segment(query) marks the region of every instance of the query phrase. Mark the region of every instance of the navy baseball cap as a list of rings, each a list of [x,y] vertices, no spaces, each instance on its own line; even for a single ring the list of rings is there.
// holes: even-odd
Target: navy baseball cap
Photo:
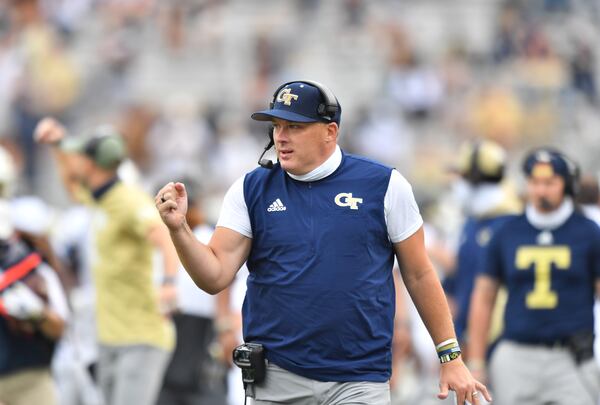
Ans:
[[[527,155],[523,163],[523,171],[527,177],[549,177],[557,175],[563,178],[565,182],[565,193],[571,195],[577,194],[578,184],[580,174],[580,170],[578,165],[564,154],[552,148],[545,147],[534,150]]]
[[[321,85],[321,89],[307,82],[298,81],[296,82],[291,82],[279,88],[277,92],[274,96],[269,109],[256,112],[251,115],[251,118],[258,121],[270,121],[274,118],[295,122],[309,123],[314,122],[336,122],[339,126],[341,117],[341,106],[333,94]],[[328,105],[326,96],[323,91],[328,92],[334,104]]]
[[[566,178],[570,175],[570,170],[569,163],[561,153],[549,148],[540,148],[529,153],[526,157],[523,164],[523,170],[527,177],[548,177],[553,175],[557,175]]]

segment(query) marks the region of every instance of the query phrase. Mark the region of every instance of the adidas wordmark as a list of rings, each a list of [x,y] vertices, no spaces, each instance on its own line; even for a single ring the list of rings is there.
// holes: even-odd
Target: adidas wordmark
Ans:
[[[285,205],[283,205],[283,204],[279,198],[272,203],[271,204],[267,209],[268,212],[284,211],[287,209]]]

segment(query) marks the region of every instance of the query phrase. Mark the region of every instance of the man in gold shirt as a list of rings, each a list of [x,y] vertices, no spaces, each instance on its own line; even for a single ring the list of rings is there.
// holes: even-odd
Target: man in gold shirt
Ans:
[[[105,127],[98,127],[88,139],[65,139],[66,129],[54,119],[46,118],[38,124],[35,134],[37,142],[52,145],[62,178],[70,194],[76,198],[92,204],[95,208],[93,224],[94,245],[92,251],[92,265],[96,294],[96,309],[99,347],[98,380],[107,405],[154,405],[174,343],[173,327],[161,310],[172,306],[175,296],[173,282],[178,266],[178,260],[167,231],[156,213],[152,199],[140,189],[120,181],[116,171],[125,154],[124,143],[119,135]],[[153,257],[154,247],[161,251],[165,272],[160,301],[153,280]]]

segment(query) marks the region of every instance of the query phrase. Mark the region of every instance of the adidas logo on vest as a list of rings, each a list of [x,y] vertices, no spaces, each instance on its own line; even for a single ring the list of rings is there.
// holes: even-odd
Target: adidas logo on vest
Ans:
[[[284,211],[287,209],[285,205],[283,205],[283,204],[279,198],[272,203],[271,204],[267,209],[268,212]]]

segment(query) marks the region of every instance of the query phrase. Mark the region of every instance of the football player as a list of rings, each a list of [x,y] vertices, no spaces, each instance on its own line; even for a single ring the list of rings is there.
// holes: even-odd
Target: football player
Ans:
[[[460,150],[457,171],[460,177],[457,181],[459,186],[466,191],[461,202],[466,219],[461,232],[454,273],[445,279],[444,286],[445,291],[455,302],[455,310],[454,319],[457,336],[463,349],[467,348],[466,330],[470,299],[475,277],[480,267],[480,258],[494,231],[509,218],[520,211],[521,205],[512,185],[505,180],[506,152],[502,147],[491,141],[475,141],[464,144]]]
[[[594,293],[600,293],[600,228],[576,209],[573,201],[578,175],[578,168],[568,157],[554,149],[542,148],[529,153],[522,166],[527,179],[527,204],[524,214],[512,218],[499,228],[490,241],[485,253],[483,272],[477,277],[471,305],[469,321],[470,351],[472,360],[484,361],[492,307],[499,287],[504,284],[508,291],[503,337],[492,354],[488,367],[489,381],[495,392],[495,405],[522,405],[565,404],[592,405],[597,403],[600,378],[596,364],[593,359],[593,315]]]

